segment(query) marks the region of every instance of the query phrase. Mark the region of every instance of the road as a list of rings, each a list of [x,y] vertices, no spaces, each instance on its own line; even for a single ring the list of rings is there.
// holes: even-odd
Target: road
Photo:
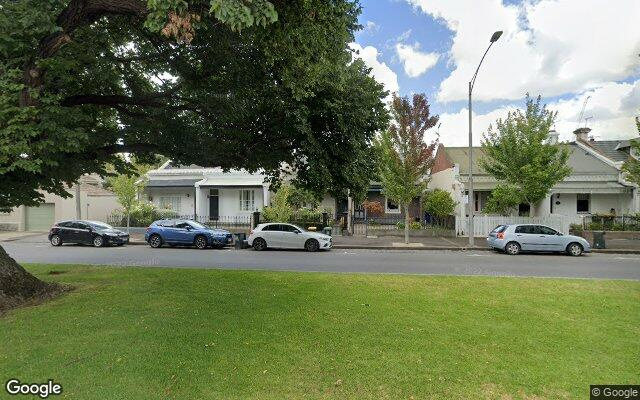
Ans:
[[[48,244],[44,235],[1,244],[6,251],[20,263],[34,263],[92,264],[116,266],[175,267],[333,272],[350,273],[386,273],[442,275],[518,276],[617,279],[640,280],[640,255],[591,254],[580,257],[571,257],[563,255],[527,255],[511,256],[489,252],[391,250],[351,250],[335,249],[327,252],[309,253],[302,251],[283,251],[271,250],[260,252],[249,250],[202,250],[179,248],[152,249],[147,246],[130,246],[103,248],[73,245],[53,247]]]

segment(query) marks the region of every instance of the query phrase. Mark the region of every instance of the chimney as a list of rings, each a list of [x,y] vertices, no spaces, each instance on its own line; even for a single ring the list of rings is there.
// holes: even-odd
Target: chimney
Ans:
[[[554,145],[558,143],[559,139],[559,135],[557,131],[554,130],[556,129],[553,129],[549,131],[548,136],[547,143],[551,145]]]
[[[575,129],[573,133],[576,135],[576,140],[586,142],[590,139],[589,138],[588,136],[591,130],[590,128],[585,127],[581,128]]]

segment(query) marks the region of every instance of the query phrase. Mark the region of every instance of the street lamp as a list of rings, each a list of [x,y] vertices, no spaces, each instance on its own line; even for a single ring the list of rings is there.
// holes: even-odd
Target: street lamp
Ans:
[[[469,87],[468,91],[469,99],[469,103],[468,107],[469,113],[469,160],[468,183],[468,228],[469,246],[472,247],[475,245],[474,234],[474,229],[473,218],[475,201],[474,203],[473,182],[473,158],[472,135],[472,92],[479,69],[486,55],[493,44],[499,39],[503,32],[501,31],[495,31],[490,39],[490,43],[481,60],[472,78],[469,82]]]

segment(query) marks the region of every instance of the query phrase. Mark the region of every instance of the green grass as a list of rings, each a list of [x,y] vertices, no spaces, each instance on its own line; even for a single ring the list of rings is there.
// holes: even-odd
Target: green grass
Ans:
[[[586,398],[590,383],[637,383],[640,366],[640,283],[627,281],[577,280],[336,274],[44,265],[32,265],[27,268],[41,278],[74,284],[78,289],[46,304],[18,309],[0,318],[0,382],[15,377],[27,382],[39,382],[51,378],[63,385],[65,399],[238,399],[341,398],[364,399],[449,399]],[[51,270],[64,271],[59,275],[48,275]]]

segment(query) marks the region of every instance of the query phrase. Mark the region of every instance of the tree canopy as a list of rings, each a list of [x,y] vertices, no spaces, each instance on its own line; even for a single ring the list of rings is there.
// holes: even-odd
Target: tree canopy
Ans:
[[[430,106],[424,94],[415,94],[411,102],[407,97],[398,97],[394,95],[391,107],[392,121],[388,129],[383,132],[378,142],[378,146],[381,157],[379,168],[384,195],[395,201],[404,209],[405,217],[405,242],[408,242],[409,225],[410,220],[408,208],[413,199],[420,196],[426,191],[429,171],[434,161],[433,155],[437,145],[437,141],[430,143],[425,142],[425,135],[428,130],[437,124],[439,117],[430,115]]]
[[[117,153],[134,153],[143,162],[159,154],[172,158],[176,163],[264,170],[271,177],[279,178],[283,164],[297,173],[296,184],[317,192],[341,193],[345,189],[364,191],[375,162],[370,144],[375,132],[386,126],[385,91],[371,76],[361,60],[353,60],[347,44],[352,41],[360,8],[356,1],[288,0],[50,0],[17,0],[0,4],[0,182],[0,211],[22,204],[31,205],[42,199],[41,190],[67,196],[66,187],[84,173],[108,174],[107,165],[114,165],[116,174],[126,172],[129,167]]]
[[[482,168],[500,182],[516,188],[522,203],[536,204],[545,198],[551,188],[570,174],[572,170],[567,165],[569,153],[567,148],[561,144],[552,144],[548,142],[549,131],[553,124],[557,115],[542,105],[540,96],[535,101],[527,95],[525,112],[518,110],[509,113],[506,119],[497,119],[495,129],[492,125],[484,135],[482,144],[485,156],[479,162]]]

